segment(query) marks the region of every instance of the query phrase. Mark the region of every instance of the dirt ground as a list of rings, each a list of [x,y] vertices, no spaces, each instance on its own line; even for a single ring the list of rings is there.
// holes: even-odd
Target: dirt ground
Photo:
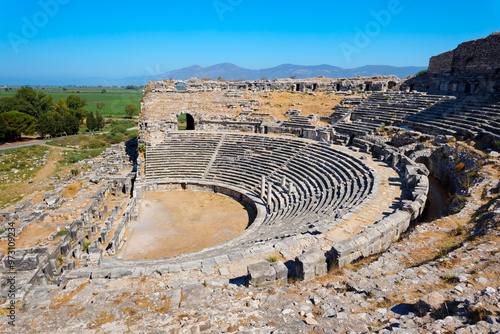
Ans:
[[[139,219],[129,224],[132,233],[127,239],[122,259],[134,259],[172,257],[179,254],[187,253],[213,246],[236,236],[245,230],[252,217],[245,206],[230,198],[218,194],[186,191],[178,191],[174,192],[148,193],[143,195]]]

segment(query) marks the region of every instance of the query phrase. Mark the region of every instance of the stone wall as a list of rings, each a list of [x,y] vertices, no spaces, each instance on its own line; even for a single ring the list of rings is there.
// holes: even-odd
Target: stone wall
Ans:
[[[492,75],[497,74],[500,67],[500,32],[496,32],[486,37],[462,43],[455,49],[433,57],[429,60],[429,67],[428,71],[432,73],[448,73],[454,75],[462,75],[475,74]]]
[[[450,50],[450,51],[431,57],[429,63],[428,72],[435,73],[451,73],[453,60],[454,50]]]
[[[340,78],[336,79],[317,78],[309,79],[277,79],[272,81],[268,80],[242,81],[231,81],[199,80],[195,78],[182,81],[180,80],[150,82],[145,88],[144,92],[163,93],[178,93],[183,94],[196,92],[219,91],[232,91],[232,97],[241,97],[239,91],[279,91],[302,92],[328,91],[333,92],[362,91],[376,91],[399,90],[400,87],[404,80],[394,76],[377,76],[373,77]],[[183,84],[182,89],[176,88]]]
[[[455,95],[474,94],[481,98],[497,99],[500,94],[500,32],[496,32],[486,37],[462,43],[457,48],[430,58],[428,72],[424,75],[420,75],[409,79],[402,85],[410,90],[426,91],[434,93],[443,94],[450,93]]]
[[[394,167],[398,168],[404,172],[404,181],[411,194],[412,200],[403,201],[402,208],[387,216],[357,235],[337,243],[332,248],[328,256],[337,266],[341,267],[359,258],[368,256],[379,253],[387,249],[409,226],[411,222],[416,220],[422,213],[427,199],[427,195],[429,188],[429,182],[427,176],[429,172],[422,164],[416,163],[412,160],[395,152],[393,148],[387,145],[375,145],[369,149],[374,153],[383,156],[385,161],[391,161]]]

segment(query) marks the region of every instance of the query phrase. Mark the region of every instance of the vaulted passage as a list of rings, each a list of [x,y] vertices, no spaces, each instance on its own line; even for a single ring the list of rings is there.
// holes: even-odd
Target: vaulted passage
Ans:
[[[193,116],[189,114],[181,114],[178,118],[178,130],[195,130],[195,122]]]

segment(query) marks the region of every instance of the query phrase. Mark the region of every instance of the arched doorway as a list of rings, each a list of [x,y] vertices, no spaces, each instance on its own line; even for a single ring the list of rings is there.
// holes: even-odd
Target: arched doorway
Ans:
[[[184,83],[180,82],[182,83],[177,83],[175,86],[176,90],[179,91],[185,91],[187,90],[187,86]]]
[[[393,90],[395,88],[396,84],[397,83],[393,81],[389,81],[388,84],[388,88],[389,90]]]
[[[466,94],[470,94],[471,92],[471,85],[470,83],[466,83],[465,85],[464,92]]]
[[[195,130],[195,122],[193,116],[189,114],[185,113],[182,114],[178,116],[178,130]]]

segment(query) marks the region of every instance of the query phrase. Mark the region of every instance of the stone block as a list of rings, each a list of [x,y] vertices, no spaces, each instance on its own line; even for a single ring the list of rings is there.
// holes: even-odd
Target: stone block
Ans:
[[[20,271],[25,271],[37,269],[39,261],[39,257],[38,254],[29,254],[24,257],[22,261],[17,268]]]
[[[287,284],[288,280],[288,269],[283,262],[279,261],[270,264],[274,269],[276,272],[276,279],[278,284]]]
[[[260,286],[271,286],[275,284],[276,275],[276,271],[269,262],[259,262],[249,265],[247,268],[249,285]]]
[[[71,260],[66,263],[63,264],[62,268],[64,272],[74,270],[76,265],[76,264],[75,260]]]
[[[327,272],[327,266],[325,254],[319,249],[315,248],[307,251],[300,255],[296,257],[295,261],[296,269],[296,275],[298,279],[305,280],[309,280],[313,279],[317,276],[324,276]]]
[[[229,269],[225,267],[221,267],[220,269],[219,267],[219,272],[221,276],[226,276],[230,274],[229,270],[227,270]]]
[[[16,256],[5,256],[2,258],[3,268],[6,269],[10,269],[11,267],[12,266],[14,270],[18,270],[17,269],[23,260],[24,256],[18,255],[14,255]],[[11,261],[11,263],[8,262]]]
[[[191,262],[186,262],[181,264],[183,270],[199,269],[201,266],[201,261],[189,261]]]

